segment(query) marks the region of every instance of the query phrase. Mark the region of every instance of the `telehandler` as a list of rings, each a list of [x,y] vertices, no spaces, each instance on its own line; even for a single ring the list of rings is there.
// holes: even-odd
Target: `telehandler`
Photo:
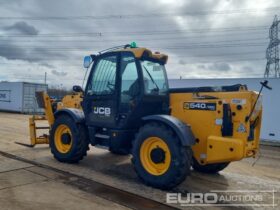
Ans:
[[[245,85],[238,85],[216,87],[182,88],[169,88],[165,67],[169,56],[157,52],[153,53],[149,49],[137,47],[134,42],[133,44],[108,49],[96,55],[85,56],[84,67],[90,69],[85,90],[78,86],[73,87],[73,94],[64,97],[61,102],[55,102],[44,92],[38,92],[37,97],[38,104],[45,109],[45,115],[30,117],[30,129],[31,145],[48,142],[52,153],[58,161],[69,163],[77,163],[85,157],[89,149],[89,145],[105,147],[113,153],[120,154],[131,154],[134,168],[139,177],[145,184],[162,189],[170,189],[178,185],[190,174],[191,168],[200,172],[209,173],[216,173],[227,167],[230,162],[240,160],[247,157],[253,157],[258,153],[262,113],[261,96],[257,92],[249,91]],[[36,120],[47,120],[49,125],[49,134],[37,137],[36,132],[41,127],[36,127]],[[266,81],[262,83],[262,87],[270,88]]]

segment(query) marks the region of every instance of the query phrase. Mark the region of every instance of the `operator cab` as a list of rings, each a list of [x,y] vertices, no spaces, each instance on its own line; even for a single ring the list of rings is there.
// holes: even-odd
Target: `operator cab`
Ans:
[[[132,45],[127,45],[123,47],[103,52],[95,56],[86,57],[84,63],[85,67],[89,67],[91,62],[93,63],[89,75],[87,84],[85,89],[84,98],[82,105],[87,125],[90,133],[96,134],[107,135],[107,141],[96,141],[97,138],[91,140],[92,144],[111,145],[112,137],[120,136],[122,138],[130,138],[141,125],[142,118],[149,115],[162,114],[169,114],[169,105],[168,82],[165,67],[167,60],[167,56],[159,53],[153,53],[149,50],[145,48],[138,48]]]

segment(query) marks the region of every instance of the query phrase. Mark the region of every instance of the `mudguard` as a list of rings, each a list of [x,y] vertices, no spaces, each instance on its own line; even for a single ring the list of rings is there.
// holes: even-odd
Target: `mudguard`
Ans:
[[[61,109],[55,112],[54,115],[56,119],[59,115],[65,114],[71,117],[72,117],[76,124],[77,123],[81,123],[85,122],[85,118],[83,110],[72,108],[64,108],[66,109]]]
[[[173,130],[178,136],[183,147],[184,146],[191,146],[195,144],[195,138],[191,129],[189,125],[184,124],[183,122],[176,118],[172,116],[168,115],[152,115],[144,117],[141,119],[145,122],[150,121],[155,121],[163,123],[173,129]]]

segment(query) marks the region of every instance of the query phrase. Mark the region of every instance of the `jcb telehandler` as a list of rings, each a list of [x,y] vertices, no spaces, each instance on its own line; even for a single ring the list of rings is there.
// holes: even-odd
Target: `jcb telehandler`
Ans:
[[[230,162],[240,160],[247,157],[254,157],[259,149],[259,141],[262,113],[261,98],[257,92],[247,90],[245,85],[239,85],[216,87],[184,88],[169,89],[165,66],[168,56],[157,52],[153,53],[145,48],[139,48],[132,44],[104,51],[96,55],[86,56],[84,62],[86,68],[91,68],[85,90],[78,86],[73,87],[74,95],[68,95],[60,102],[53,102],[46,93],[38,93],[37,101],[40,106],[45,108],[45,115],[30,117],[30,128],[31,144],[48,143],[55,158],[61,162],[76,163],[83,159],[89,149],[89,144],[96,146],[100,145],[117,154],[131,154],[133,165],[137,174],[145,184],[162,189],[169,189],[179,184],[190,174],[191,168],[198,171],[208,173],[216,173],[227,167]],[[48,120],[50,128],[49,133],[39,137],[36,136],[36,120]],[[262,86],[268,87],[265,81]]]

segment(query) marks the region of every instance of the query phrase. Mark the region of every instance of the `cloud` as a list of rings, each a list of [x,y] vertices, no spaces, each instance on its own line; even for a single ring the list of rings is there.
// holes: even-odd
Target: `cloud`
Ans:
[[[41,62],[40,65],[48,68],[55,68],[55,66],[53,65],[51,65],[45,62]]]
[[[52,74],[56,76],[63,77],[61,76],[66,76],[67,74],[67,72],[63,72],[63,71],[60,72],[56,70],[52,70]]]
[[[185,60],[179,59],[178,63],[182,65],[186,65],[187,63]]]
[[[205,70],[207,68],[204,64],[201,64],[197,65],[197,68]]]
[[[1,43],[0,50],[0,56],[12,60],[20,60],[33,62],[37,62],[43,60],[45,60],[45,58],[53,58],[59,56],[59,57],[63,56],[60,53],[56,52],[51,52],[45,49],[45,47],[35,46],[30,45],[32,46],[25,47],[24,43],[32,43],[33,38],[37,36],[39,34],[39,30],[34,26],[27,23],[23,21],[20,21],[8,26],[2,27],[2,31],[5,32],[9,32],[14,31],[18,32],[22,35],[29,35],[32,37],[26,37],[32,40],[29,42],[25,42],[26,40],[21,37],[12,37],[14,36],[9,37],[9,33],[4,35],[6,36],[4,38],[9,40],[5,41],[5,42],[0,39]],[[24,41],[22,42],[19,41]]]
[[[5,45],[2,45],[0,48],[0,56],[4,57],[8,59],[14,60],[15,59],[20,59],[24,57],[25,57],[26,51],[24,49],[20,48],[19,48],[16,46],[10,43],[5,43]]]
[[[254,69],[250,66],[243,66],[242,69],[246,72],[252,72],[253,70]]]
[[[27,23],[23,21],[19,21],[21,22],[17,22],[10,26],[8,26],[4,27],[4,30],[7,31],[15,31],[19,32],[24,35],[38,35],[39,31],[39,30],[34,27],[35,26],[30,25]]]
[[[210,65],[209,64],[208,69],[212,70],[221,71],[229,71],[231,70],[231,66],[227,63],[215,63]]]
[[[82,83],[84,73],[79,70],[85,55],[92,54],[107,48],[136,41],[138,45],[149,48],[153,51],[159,51],[169,55],[167,70],[172,79],[181,76],[185,78],[246,77],[263,75],[266,60],[257,58],[264,58],[266,48],[268,44],[268,29],[272,22],[274,14],[277,10],[264,11],[266,7],[275,7],[280,4],[275,0],[257,1],[245,0],[241,2],[230,0],[207,0],[203,1],[185,0],[158,0],[154,1],[142,0],[140,4],[135,0],[124,0],[114,1],[110,0],[98,1],[88,1],[82,4],[78,1],[72,0],[52,0],[46,1],[30,0],[28,4],[22,0],[14,0],[1,3],[0,12],[2,17],[50,17],[46,19],[37,20],[25,19],[1,19],[0,42],[0,56],[6,57],[10,63],[17,63],[19,59],[25,63],[24,67],[12,65],[5,66],[7,72],[13,71],[29,74],[28,65],[32,66],[34,73],[41,66],[48,74],[48,81],[53,84],[60,84],[63,73],[67,73],[67,80],[63,81],[64,85],[72,86],[73,84]],[[212,14],[214,11],[234,11],[227,14]],[[75,16],[82,16],[86,17],[91,15],[102,18],[86,18],[76,19]],[[70,17],[63,20],[52,19],[51,17]],[[103,36],[94,36],[85,34],[101,33]],[[19,34],[25,36],[9,36],[9,34]],[[7,80],[13,80],[12,76],[6,76]],[[260,16],[257,10],[262,11]],[[228,30],[236,27],[236,30]],[[252,47],[247,45],[253,43]]]
[[[46,66],[45,60],[47,59],[54,60],[58,58],[65,59],[66,55],[62,52],[52,52],[40,47],[32,48],[24,48],[23,46],[17,45],[11,42],[8,42],[3,45],[0,46],[0,56],[6,58],[10,60],[20,60],[32,62],[42,62],[42,66]],[[47,64],[50,65],[46,67],[51,67],[51,64]]]

